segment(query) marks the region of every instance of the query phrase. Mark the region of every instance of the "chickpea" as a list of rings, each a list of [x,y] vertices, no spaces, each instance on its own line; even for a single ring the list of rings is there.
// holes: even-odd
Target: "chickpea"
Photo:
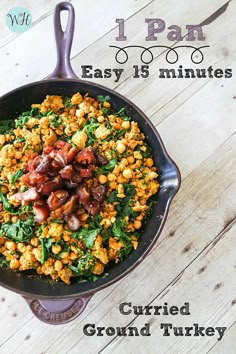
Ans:
[[[99,116],[97,119],[98,122],[100,123],[104,122],[104,116]]]
[[[52,248],[52,252],[53,254],[57,254],[61,252],[61,246],[59,245],[53,245]]]
[[[132,178],[133,176],[132,170],[128,168],[123,171],[123,176],[128,179]]]
[[[141,221],[143,219],[143,215],[141,214],[135,219]]]
[[[16,250],[16,243],[12,241],[6,241],[5,244],[6,248],[10,251],[12,252]]]
[[[140,202],[141,205],[145,205],[146,204],[146,200],[145,199],[141,199]]]
[[[11,218],[11,222],[14,223],[18,221],[19,217],[17,216],[12,216]]]
[[[127,138],[126,140],[125,138],[121,140],[122,144],[124,144],[126,147],[128,144]]]
[[[152,167],[154,163],[153,160],[154,159],[148,158],[145,160],[145,165],[148,167]]]
[[[116,180],[116,178],[115,174],[109,173],[107,177],[108,181],[110,181],[111,182]]]
[[[32,241],[30,241],[32,246],[37,247],[39,244],[39,239],[36,237],[35,237],[30,240]]]
[[[6,141],[5,135],[0,135],[0,145],[4,145],[4,144]]]
[[[71,260],[76,260],[78,256],[77,256],[75,252],[70,252],[69,257]]]
[[[64,235],[63,238],[65,242],[71,241],[69,240],[72,238],[68,235]]]
[[[16,151],[15,153],[15,157],[14,155],[15,159],[17,159],[17,160],[22,158],[22,152],[20,151]]]
[[[128,160],[126,158],[122,158],[121,160],[121,164],[124,166],[127,166],[128,164]]]
[[[107,177],[104,175],[99,175],[98,179],[99,181],[99,183],[104,184],[107,182]]]
[[[126,147],[123,143],[119,142],[118,142],[116,146],[116,150],[119,151],[117,152],[121,154],[125,151]]]
[[[103,105],[105,108],[110,108],[111,106],[112,105],[108,102],[104,102]]]
[[[54,268],[57,272],[58,271],[62,270],[63,266],[63,264],[60,260],[56,260],[54,264]]]
[[[17,250],[18,250],[22,253],[24,253],[26,250],[26,245],[23,244],[25,243],[18,243],[17,246]]]
[[[122,175],[119,175],[117,178],[117,182],[121,184],[126,182],[126,178]]]
[[[130,122],[128,121],[123,121],[122,124],[122,128],[127,129],[131,128],[130,127]]]
[[[10,268],[13,269],[18,269],[20,266],[20,262],[16,259],[12,259],[10,262]]]
[[[133,164],[135,161],[134,157],[131,155],[127,157],[127,160],[129,164]]]
[[[62,262],[64,264],[68,264],[70,262],[69,259],[63,259]]]
[[[76,247],[72,245],[71,248],[72,251],[76,254],[78,254],[79,253]]]
[[[88,217],[88,214],[82,214],[80,217],[81,222],[82,221],[86,221]]]
[[[111,189],[116,189],[117,187],[117,183],[115,182],[111,182],[109,185]]]
[[[140,152],[138,151],[134,151],[134,158],[140,160],[142,159],[142,156]]]
[[[67,259],[69,257],[69,253],[67,252],[63,252],[61,255],[62,260],[63,259]]]
[[[134,228],[136,229],[140,229],[142,225],[140,220],[135,220],[134,223]]]
[[[7,186],[3,185],[1,185],[0,189],[1,187],[1,192],[4,194],[8,193],[8,189]]]

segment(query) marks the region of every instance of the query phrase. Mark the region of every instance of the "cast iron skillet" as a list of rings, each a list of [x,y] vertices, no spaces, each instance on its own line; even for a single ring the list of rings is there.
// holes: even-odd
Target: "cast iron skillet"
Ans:
[[[55,8],[54,23],[57,52],[57,64],[53,73],[45,80],[25,85],[6,94],[0,98],[0,120],[9,119],[14,120],[20,113],[29,109],[32,103],[39,103],[43,101],[46,95],[55,95],[70,96],[79,91],[84,94],[88,92],[90,96],[95,97],[99,95],[109,95],[115,111],[125,106],[127,114],[137,121],[153,151],[155,163],[159,170],[160,189],[157,196],[157,201],[147,223],[143,228],[138,249],[131,254],[126,260],[115,265],[110,268],[107,276],[96,281],[79,284],[75,281],[69,287],[63,283],[54,284],[30,273],[22,272],[16,272],[6,269],[0,269],[0,285],[22,295],[29,304],[32,311],[40,320],[52,324],[59,324],[68,322],[75,318],[82,312],[92,295],[96,292],[110,285],[125,276],[140,263],[149,252],[157,240],[165,223],[170,203],[180,186],[180,174],[178,168],[168,155],[159,135],[151,122],[140,109],[126,98],[110,89],[94,83],[79,80],[72,68],[70,62],[70,54],[74,30],[74,8],[68,2],[61,2]],[[62,32],[60,14],[64,9],[69,13],[67,26],[65,32]]]

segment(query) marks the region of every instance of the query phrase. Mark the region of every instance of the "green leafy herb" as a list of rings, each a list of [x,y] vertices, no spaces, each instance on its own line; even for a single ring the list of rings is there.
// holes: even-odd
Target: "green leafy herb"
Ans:
[[[41,244],[41,264],[44,264],[48,258],[50,253],[51,245],[52,247],[52,242],[50,238],[43,238],[40,240]]]
[[[114,114],[117,116],[121,116],[125,115],[125,108],[121,108],[117,113]]]
[[[44,224],[40,225],[40,226],[37,231],[37,236],[39,236],[39,238],[42,234],[43,230],[47,225],[48,224]]]
[[[14,207],[2,193],[0,190],[0,200],[3,206],[3,210],[9,213],[9,214],[16,215],[19,213],[17,209],[17,208]]]
[[[129,241],[130,241],[130,238],[123,230],[125,226],[125,219],[119,218],[118,217],[112,227],[112,231],[114,236],[116,236],[119,240],[124,241],[124,240]]]
[[[28,187],[27,186],[23,186],[22,185],[21,190],[22,193],[28,190]]]
[[[138,214],[139,213],[133,211],[131,207],[133,203],[132,197],[133,198],[135,194],[135,189],[134,185],[126,184],[123,185],[124,190],[125,198],[118,198],[117,195],[117,191],[112,191],[109,195],[106,200],[107,203],[111,203],[115,202],[117,203],[115,207],[119,216],[123,217],[127,216],[134,219]]]
[[[7,212],[12,215],[19,215],[23,214],[32,210],[32,207],[30,205],[22,207],[23,208],[19,209],[13,206],[8,200],[2,193],[0,190],[0,202],[1,202],[3,206],[3,210]]]
[[[141,154],[143,158],[147,158],[151,156],[152,152],[152,151],[149,145],[145,143],[144,144],[143,146],[147,147],[146,148],[146,150],[145,151],[141,150],[139,146],[138,145],[135,149],[135,151],[140,151]]]
[[[30,217],[24,221],[20,219],[16,220],[18,221],[12,224],[8,222],[2,224],[0,232],[5,237],[16,242],[16,243],[30,241],[30,240],[33,236],[34,232],[34,223],[32,217]]]
[[[71,108],[73,107],[73,105],[69,97],[64,97],[63,99],[63,103],[64,107]]]
[[[9,268],[10,264],[10,262],[6,260],[6,257],[5,256],[1,256],[0,259],[0,268],[6,267]]]
[[[86,146],[90,146],[94,144],[97,140],[97,139],[94,134],[96,129],[101,125],[93,118],[89,121],[88,119],[85,123],[84,126],[83,125],[86,135],[87,133],[88,138],[86,142]]]
[[[45,116],[55,116],[55,114],[53,110],[51,110],[46,112],[42,115]]]
[[[112,227],[112,231],[114,236],[124,243],[124,247],[122,247],[118,254],[120,259],[122,260],[127,257],[132,250],[131,236],[123,231],[125,226],[125,220],[121,218],[117,218],[115,222]]]
[[[96,260],[90,253],[86,253],[78,259],[77,263],[71,266],[68,267],[74,272],[75,276],[86,277],[90,278],[93,277],[92,271],[96,262]]]
[[[30,114],[31,117],[36,117],[41,118],[43,115],[42,114],[37,107],[35,107],[31,109]]]
[[[55,128],[58,128],[59,126],[62,122],[62,118],[54,115],[55,116],[50,117],[49,120],[51,126]]]
[[[31,112],[23,112],[15,122],[15,127],[18,128],[18,127],[23,128],[26,123],[28,122],[31,117]]]
[[[1,120],[0,133],[1,134],[7,134],[10,130],[11,129],[14,127],[14,121],[12,120]]]
[[[11,177],[10,179],[10,183],[13,184],[24,174],[24,171],[22,169],[18,169]]]
[[[115,191],[110,192],[110,193],[106,200],[107,203],[120,202],[121,200],[121,198],[118,198],[117,195],[117,191],[113,190]]]
[[[26,139],[23,137],[19,137],[15,140],[18,142],[25,142]]]
[[[117,164],[117,160],[114,158],[112,158],[112,159],[108,161],[108,163],[104,165],[97,170],[97,174],[107,174],[112,171],[113,171],[113,170]]]
[[[50,224],[55,223],[59,224],[63,224],[64,223],[63,219],[51,219],[50,222]]]
[[[77,239],[81,239],[85,244],[87,248],[92,249],[93,246],[96,238],[99,233],[101,229],[101,228],[94,229],[86,228],[81,228],[83,229],[79,230],[72,234],[72,237]]]
[[[126,129],[122,129],[118,131],[117,130],[116,135],[115,133],[116,138],[120,138],[122,136],[126,133]]]
[[[105,117],[106,117],[110,114],[111,110],[108,108],[103,108],[102,110],[104,118]]]
[[[109,101],[110,100],[110,96],[104,96],[100,95],[96,97],[98,98],[97,99],[99,103],[103,103]]]

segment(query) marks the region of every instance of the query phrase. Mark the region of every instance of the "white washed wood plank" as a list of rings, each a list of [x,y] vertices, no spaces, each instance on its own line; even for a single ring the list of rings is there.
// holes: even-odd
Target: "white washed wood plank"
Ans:
[[[15,38],[20,36],[20,34],[12,32],[8,28],[6,24],[6,16],[9,10],[15,7],[23,7],[27,9],[31,13],[32,17],[32,25],[35,25],[43,16],[47,16],[51,14],[58,1],[59,0],[40,0],[33,2],[29,0],[22,0],[19,4],[19,0],[12,0],[10,1],[4,0],[1,1],[1,5],[0,26],[1,30],[0,47],[5,45]]]
[[[164,51],[160,49],[152,52],[159,57],[154,60],[150,67],[150,76],[146,79],[141,78],[137,79],[132,78],[134,64],[142,64],[139,58],[141,51],[140,49],[128,49],[129,60],[125,65],[117,64],[115,60],[116,49],[109,48],[109,45],[116,45],[121,46],[137,44],[142,45],[147,47],[153,45],[165,45],[170,46],[175,44],[167,39],[168,30],[163,34],[159,34],[158,41],[154,42],[148,42],[144,40],[147,34],[147,27],[144,23],[144,18],[153,18],[158,17],[163,18],[166,22],[166,26],[174,23],[179,25],[183,30],[183,34],[186,34],[185,25],[191,23],[200,23],[214,11],[224,3],[224,1],[204,3],[200,1],[194,4],[194,11],[190,11],[190,2],[186,1],[180,2],[181,11],[174,12],[170,10],[175,6],[174,0],[168,2],[164,1],[154,2],[134,17],[130,18],[126,23],[126,33],[128,37],[127,42],[116,42],[117,29],[112,31],[77,56],[72,60],[74,67],[80,69],[81,65],[91,64],[96,68],[117,68],[125,70],[118,84],[114,82],[114,78],[110,79],[90,79],[115,89],[133,100],[137,104],[150,116],[158,109],[168,102],[178,93],[188,86],[190,82],[196,83],[196,80],[180,79],[170,80],[164,80],[158,79],[158,68],[169,67],[173,66],[166,63],[165,54],[160,54]],[[229,40],[235,31],[234,15],[236,11],[235,7],[230,4],[226,12],[222,15],[213,23],[203,28],[207,40],[203,42],[193,42],[189,43],[198,46],[211,44],[212,49],[205,49],[207,67],[221,59],[225,59],[226,49],[228,50],[229,62],[233,62],[232,57],[236,49],[236,45]],[[190,60],[191,50],[177,50],[181,53],[179,63],[190,67],[194,67]],[[227,22],[229,30],[221,31],[222,26]],[[177,44],[189,44],[188,42],[184,41]],[[222,47],[227,48],[223,51],[222,52]],[[140,28],[137,33],[137,26]],[[145,94],[145,101],[143,98]]]
[[[236,323],[234,323],[229,329],[226,333],[224,337],[224,341],[220,341],[213,346],[208,353],[213,354],[223,354],[221,353],[233,354],[235,353],[236,343]]]
[[[53,14],[44,18],[38,23],[27,31],[16,37],[9,43],[0,50],[1,63],[0,70],[1,82],[0,95],[1,95],[15,88],[33,81],[41,80],[54,70],[56,62],[56,52],[54,40],[53,18]],[[77,54],[113,28],[117,26],[115,22],[116,18],[128,18],[151,2],[153,0],[145,0],[131,1],[121,0],[118,2],[114,0],[109,1],[109,16],[107,16],[107,0],[101,0],[97,3],[92,0],[83,0],[81,1],[73,0],[70,2],[74,5],[76,16],[74,40],[72,48],[72,56]]]
[[[131,325],[140,328],[146,323],[150,323],[151,333],[151,337],[130,337],[118,338],[105,349],[102,353],[123,353],[127,347],[132,348],[133,352],[142,353],[141,346],[147,353],[151,352],[156,345],[158,348],[158,353],[174,354],[179,353],[189,353],[193,354],[206,353],[218,339],[218,335],[210,337],[206,336],[202,337],[185,336],[181,337],[176,337],[172,335],[168,337],[163,336],[163,330],[160,329],[160,323],[171,323],[177,327],[191,327],[195,323],[205,327],[226,327],[231,325],[235,321],[236,311],[236,306],[232,306],[232,302],[235,298],[236,291],[235,254],[236,241],[235,237],[236,227],[236,222],[232,227],[222,235],[222,237],[215,246],[210,245],[195,262],[188,267],[178,282],[170,285],[168,294],[161,299],[158,297],[150,305],[162,305],[165,301],[170,305],[183,306],[184,302],[190,302],[190,316],[184,316],[179,315],[173,316],[139,316]],[[235,353],[231,342],[231,351],[227,351],[224,345],[224,338],[223,336],[220,343],[222,351],[217,353]]]
[[[236,130],[236,126],[234,117],[236,108],[236,101],[234,98],[234,81],[230,80],[222,89],[221,83],[216,81],[211,81],[199,91],[158,126],[158,130],[162,137],[169,153],[176,162],[182,172],[182,177],[186,176],[200,163],[205,159]],[[236,61],[231,66],[234,71],[236,67]]]

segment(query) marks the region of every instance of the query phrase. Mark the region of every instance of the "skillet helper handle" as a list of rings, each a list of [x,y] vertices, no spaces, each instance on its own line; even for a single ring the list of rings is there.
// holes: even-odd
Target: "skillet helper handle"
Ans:
[[[70,3],[66,2],[62,2],[56,5],[54,16],[54,27],[56,44],[57,52],[57,62],[56,67],[52,74],[50,74],[46,79],[55,79],[59,78],[78,79],[72,68],[70,61],[70,57],[71,49],[74,33],[75,18],[75,14],[74,7]],[[62,11],[68,11],[68,20],[65,31],[62,30],[61,22],[61,18],[60,16]]]
[[[83,312],[92,296],[93,295],[88,295],[90,296],[86,296],[79,298],[75,299],[61,300],[41,300],[29,298],[24,296],[24,298],[28,304],[32,312],[39,320],[48,324],[55,325],[65,324],[73,320],[79,316]]]

